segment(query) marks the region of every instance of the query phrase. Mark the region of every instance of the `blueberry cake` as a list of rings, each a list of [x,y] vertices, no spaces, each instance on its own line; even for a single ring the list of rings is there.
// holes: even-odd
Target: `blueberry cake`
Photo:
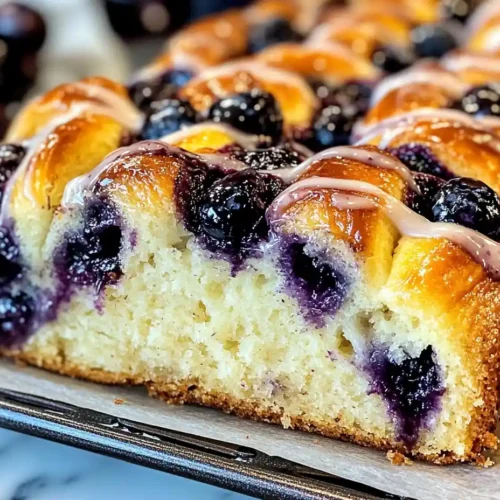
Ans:
[[[0,344],[3,355],[63,374],[104,383],[145,385],[151,394],[171,403],[201,404],[246,417],[321,434],[442,464],[483,460],[483,451],[496,447],[500,328],[500,140],[496,100],[500,99],[494,76],[500,58],[471,42],[495,16],[493,3],[477,6],[472,2],[358,1],[347,7],[262,0],[243,10],[234,10],[191,24],[169,41],[165,52],[127,86],[97,77],[63,85],[28,103],[17,116],[0,151]],[[458,39],[459,23],[465,23],[469,39]]]

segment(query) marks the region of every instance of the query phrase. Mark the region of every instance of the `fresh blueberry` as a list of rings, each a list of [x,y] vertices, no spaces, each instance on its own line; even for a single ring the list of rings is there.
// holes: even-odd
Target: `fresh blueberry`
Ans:
[[[269,93],[256,88],[248,92],[231,95],[216,102],[212,105],[208,111],[208,119],[218,123],[226,123],[247,133],[252,134],[266,136],[276,141],[280,138],[283,130],[283,117],[279,106],[275,98]]]
[[[13,294],[4,291],[0,293],[0,344],[9,347],[21,343],[26,337],[29,331],[34,312],[34,306],[33,301],[29,296],[24,293],[20,292]]]
[[[439,177],[443,179],[449,179],[455,176],[438,160],[438,159],[429,147],[422,144],[414,143],[409,143],[390,150],[390,153],[394,155],[412,171],[428,174]]]
[[[442,185],[436,194],[432,208],[433,217],[435,221],[456,223],[476,230],[494,239],[500,237],[500,198],[494,191],[481,181],[468,178],[454,178]]]
[[[251,151],[243,151],[234,155],[235,158],[241,161],[253,169],[258,170],[274,170],[284,168],[294,167],[303,161],[303,157],[296,151],[277,147],[273,147],[266,149],[262,149]]]
[[[141,135],[143,139],[158,139],[164,136],[175,132],[184,127],[189,126],[195,123],[197,119],[197,114],[188,101],[177,99],[164,99],[166,100],[156,102],[152,104],[152,111],[146,118]]]
[[[445,182],[445,181],[436,176],[424,173],[417,172],[412,175],[419,189],[418,193],[412,190],[408,189],[405,196],[405,204],[414,211],[432,221],[433,219],[432,207],[434,202],[434,199],[439,189]]]
[[[252,53],[258,52],[271,45],[284,42],[302,41],[302,36],[293,29],[288,20],[281,18],[274,18],[265,22],[258,24],[251,29],[249,37],[248,48],[249,52]]]
[[[12,237],[10,232],[5,226],[0,226],[0,286],[4,286],[20,276],[22,268],[19,262],[20,258],[18,246]]]
[[[60,276],[64,281],[83,286],[94,285],[97,291],[101,290],[104,286],[117,280],[121,275],[120,255],[123,237],[120,218],[115,208],[104,200],[97,199],[88,201],[85,209],[83,227],[68,235],[59,255],[62,266],[58,266],[60,270]]]
[[[436,362],[433,348],[429,346],[416,357],[408,357],[396,361],[385,348],[374,349],[370,354],[367,367],[372,379],[372,391],[382,396],[386,402],[390,413],[395,420],[398,439],[411,446],[417,441],[420,431],[427,423],[433,412],[439,409],[439,403],[441,396],[445,392],[439,368]]]
[[[16,144],[2,144],[0,147],[0,202],[1,202],[4,189],[6,184],[21,162],[27,152],[23,146]]]
[[[479,4],[481,0],[441,0],[441,9],[442,17],[449,19],[453,19],[464,23]]]
[[[421,58],[439,58],[448,52],[456,48],[459,44],[456,26],[451,23],[437,23],[435,24],[424,24],[416,27],[412,32],[412,38],[416,55]]]
[[[500,116],[500,83],[492,83],[476,87],[475,87],[470,90],[456,103],[455,107],[469,114],[477,117],[490,116]]]
[[[193,76],[192,72],[188,70],[178,69],[172,69],[160,76],[149,80],[140,80],[130,85],[128,89],[129,95],[132,101],[136,104],[138,108],[145,112],[148,112],[152,103],[176,97],[179,89],[186,85]]]
[[[320,151],[332,147],[349,144],[352,130],[355,123],[359,116],[356,109],[351,106],[343,106],[334,104],[322,109],[314,119],[311,132],[312,136],[310,141],[307,146],[314,151]]]
[[[252,168],[231,174],[213,183],[198,207],[199,215],[199,229],[206,237],[207,247],[214,249],[219,249],[232,254],[249,249],[258,241],[267,237],[268,228],[265,216],[266,209],[284,187],[282,181],[274,177],[256,173]]]
[[[376,47],[372,54],[371,58],[374,65],[387,73],[395,73],[403,70],[411,65],[415,60],[415,55],[411,49],[387,45],[382,45],[377,47]]]

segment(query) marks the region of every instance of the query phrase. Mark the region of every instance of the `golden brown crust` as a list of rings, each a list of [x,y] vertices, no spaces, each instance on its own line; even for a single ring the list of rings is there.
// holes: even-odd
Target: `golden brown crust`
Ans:
[[[348,50],[335,50],[335,46],[331,47],[317,47],[294,43],[283,43],[269,48],[259,53],[256,57],[271,66],[298,73],[308,78],[312,77],[335,83],[340,81],[360,79],[375,79],[378,74],[377,68]]]
[[[59,374],[103,384],[118,385],[145,385],[150,395],[171,404],[192,404],[215,408],[242,418],[271,423],[282,426],[283,411],[261,406],[258,402],[238,399],[222,392],[207,391],[194,380],[153,382],[138,379],[122,373],[114,373],[99,369],[89,369],[67,361],[63,356],[47,359],[26,352],[2,352],[19,363],[27,363]],[[474,427],[477,437],[474,447],[462,457],[452,453],[434,454],[423,454],[410,451],[401,443],[377,437],[359,430],[348,431],[334,420],[328,423],[316,422],[306,416],[296,416],[290,418],[289,428],[320,434],[324,436],[384,451],[388,451],[439,465],[454,464],[458,462],[472,462],[483,464],[484,458],[480,453],[486,449],[496,447],[497,439],[490,431],[490,420],[478,421]],[[481,419],[480,413],[477,418]]]

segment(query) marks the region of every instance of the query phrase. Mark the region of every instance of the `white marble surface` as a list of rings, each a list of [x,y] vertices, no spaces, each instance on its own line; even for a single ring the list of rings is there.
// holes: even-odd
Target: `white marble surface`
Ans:
[[[0,428],[0,500],[137,500],[141,499],[156,500],[198,500],[244,500],[248,497],[207,485],[77,449],[9,431]]]

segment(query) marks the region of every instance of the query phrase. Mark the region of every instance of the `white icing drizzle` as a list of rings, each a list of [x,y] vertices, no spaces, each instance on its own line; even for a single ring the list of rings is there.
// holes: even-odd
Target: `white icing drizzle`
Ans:
[[[496,72],[500,73],[500,58],[492,56],[491,54],[479,53],[453,52],[446,55],[441,59],[440,64],[446,69],[453,72],[458,72],[469,69],[475,68],[489,72]]]
[[[94,98],[103,103],[103,106],[98,105],[93,108],[104,108],[104,114],[108,115],[132,130],[137,131],[141,129],[144,117],[140,111],[126,98],[116,93],[109,89],[100,86],[82,82],[77,82],[72,85],[83,90],[90,98]],[[85,105],[88,103],[81,103]]]
[[[287,189],[278,196],[267,211],[267,217],[272,229],[277,230],[284,219],[286,209],[292,204],[307,197],[311,193],[311,189],[328,189],[333,191],[329,194],[332,205],[342,210],[356,210],[371,209],[379,207],[383,210],[402,235],[417,238],[445,238],[463,248],[496,279],[500,278],[500,244],[472,229],[452,223],[441,223],[431,222],[413,211],[403,203],[375,186],[362,181],[316,177],[312,177],[298,182]],[[363,195],[373,196],[378,199],[367,198]]]
[[[500,13],[500,2],[497,0],[488,0],[490,1],[483,2],[476,8],[474,12],[469,19],[466,25],[466,38],[468,39],[474,35],[487,21],[490,18],[495,16]]]
[[[367,165],[396,172],[408,185],[414,191],[419,192],[419,189],[410,170],[401,162],[397,158],[389,156],[380,152],[367,150],[365,149],[346,146],[340,146],[325,150],[309,158],[296,167],[288,169],[282,169],[271,172],[282,178],[287,182],[293,182],[308,170],[314,164],[320,161],[330,158],[340,158],[349,159],[363,163]]]
[[[61,203],[62,207],[77,204],[82,204],[84,200],[84,193],[93,188],[106,171],[118,161],[124,158],[137,155],[166,155],[179,156],[204,161],[211,166],[218,167],[224,170],[241,170],[249,168],[244,164],[236,160],[215,154],[210,154],[204,155],[194,154],[164,142],[151,140],[152,141],[142,141],[129,146],[120,148],[106,156],[101,163],[88,173],[73,179],[66,185]]]
[[[384,78],[381,82],[374,90],[371,99],[370,107],[373,107],[392,91],[407,85],[417,83],[430,83],[446,90],[450,97],[457,98],[461,96],[470,86],[462,81],[455,75],[442,69],[417,66],[388,77]]]
[[[234,139],[239,144],[246,149],[252,149],[257,147],[257,145],[260,141],[259,136],[244,133],[228,125],[207,121],[191,126],[185,128],[171,134],[162,137],[158,140],[171,144],[175,144],[208,130],[214,130],[224,134]]]
[[[407,130],[409,126],[412,126],[419,122],[425,121],[436,122],[446,122],[451,126],[464,126],[476,130],[480,133],[488,134],[491,136],[488,141],[491,147],[500,152],[500,140],[497,136],[492,134],[488,127],[500,126],[500,119],[491,117],[477,119],[457,110],[447,109],[436,109],[422,108],[400,115],[394,116],[373,125],[367,126],[360,122],[355,126],[353,136],[356,140],[355,145],[371,144],[373,140],[379,138],[378,146],[382,149],[386,149],[395,137]]]
[[[40,149],[54,129],[60,125],[67,123],[79,116],[82,111],[82,107],[78,106],[70,111],[54,119],[36,135],[23,143],[26,148],[26,153],[23,159],[15,171],[6,184],[4,190],[2,200],[0,207],[0,226],[4,223],[8,217],[9,211],[9,207],[13,189],[16,182],[25,175],[34,156]],[[33,201],[34,199],[30,184],[25,180],[23,187],[23,191],[26,196]],[[94,105],[90,105],[87,110],[93,109]]]
[[[488,51],[494,51],[500,48],[500,27],[495,25],[495,29],[490,29],[490,30],[485,38],[484,43],[483,50]]]
[[[305,79],[298,74],[281,69],[274,68],[260,61],[254,60],[249,61],[238,61],[226,63],[206,70],[192,80],[195,85],[199,81],[208,81],[219,77],[231,75],[239,71],[246,71],[259,78],[265,81],[280,82],[295,86],[300,89],[302,94],[311,102],[317,102],[317,98],[308,84]]]

